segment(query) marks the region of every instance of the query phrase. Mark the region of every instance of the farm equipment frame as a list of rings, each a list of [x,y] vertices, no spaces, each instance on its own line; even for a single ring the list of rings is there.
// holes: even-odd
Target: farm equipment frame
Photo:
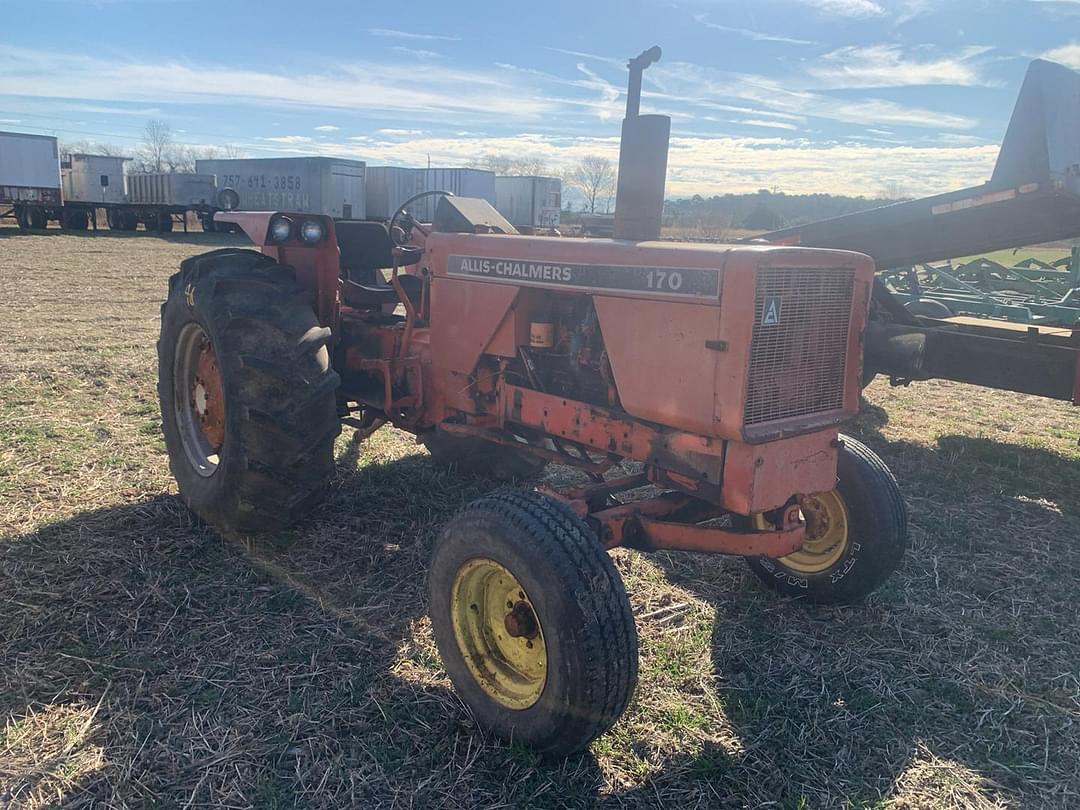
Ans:
[[[878,268],[896,275],[931,261],[1080,237],[1080,75],[1060,65],[1037,59],[1028,69],[992,175],[984,185],[776,231],[761,237],[771,243],[853,250],[872,256]],[[885,373],[895,384],[938,378],[1080,403],[1080,338],[1073,295],[1080,256],[1073,250],[1071,288],[1057,304],[1036,301],[1010,310],[1010,304],[953,276],[954,287],[964,300],[958,315],[947,308],[948,300],[935,310],[915,307],[925,299],[898,296],[879,277],[874,286],[872,314],[866,337],[866,378]],[[951,274],[937,266],[932,270],[940,279]],[[967,314],[983,315],[1001,320],[984,320]]]

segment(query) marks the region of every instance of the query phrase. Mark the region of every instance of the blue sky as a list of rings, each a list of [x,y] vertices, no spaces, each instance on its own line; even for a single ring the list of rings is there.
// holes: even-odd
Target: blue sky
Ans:
[[[5,3],[0,39],[0,129],[53,133],[66,140],[108,141],[138,149],[139,132],[150,117],[167,120],[179,140],[195,145],[232,145],[253,156],[324,154],[365,159],[372,165],[461,165],[487,153],[535,156],[563,169],[590,153],[616,156],[627,58],[656,43],[664,48],[664,59],[647,73],[643,109],[673,115],[668,195],[711,194],[775,187],[788,192],[826,191],[873,195],[888,188],[923,194],[987,179],[1027,62],[1041,55],[1080,69],[1080,0],[760,0],[749,2],[635,0],[591,2],[491,3],[457,0],[451,3],[190,2],[186,0],[39,0]]]

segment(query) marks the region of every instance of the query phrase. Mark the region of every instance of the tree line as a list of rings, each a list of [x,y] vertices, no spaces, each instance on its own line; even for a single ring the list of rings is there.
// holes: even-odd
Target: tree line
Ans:
[[[69,160],[72,154],[88,154],[131,158],[130,169],[138,173],[194,173],[197,160],[223,158],[245,157],[244,152],[233,146],[192,146],[178,141],[167,123],[160,120],[150,120],[145,126],[140,143],[133,149],[106,142],[96,142],[85,140],[60,142],[61,160]]]
[[[767,231],[841,215],[902,200],[905,196],[900,188],[891,187],[870,198],[825,194],[788,195],[779,190],[762,189],[752,194],[695,195],[689,198],[670,199],[665,203],[664,224],[670,227],[694,230],[704,236],[720,236],[733,229]],[[468,167],[492,171],[498,175],[559,177],[563,184],[564,221],[572,221],[575,214],[609,214],[613,211],[617,184],[617,165],[603,155],[586,154],[570,169],[555,168],[541,157],[486,154],[469,163]],[[192,173],[199,159],[245,157],[237,147],[193,146],[178,141],[168,123],[159,119],[146,122],[139,146],[131,150],[108,143],[81,141],[61,143],[61,157],[66,158],[77,153],[130,157],[132,171],[152,173]]]

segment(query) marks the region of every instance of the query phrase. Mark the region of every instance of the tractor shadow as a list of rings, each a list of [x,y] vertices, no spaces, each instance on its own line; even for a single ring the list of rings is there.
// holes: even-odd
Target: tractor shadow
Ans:
[[[438,470],[420,453],[380,464],[377,445],[358,467],[360,448],[351,442],[338,459],[338,474],[326,503],[297,529],[255,542],[224,539],[199,522],[173,494],[88,512],[0,541],[0,713],[21,728],[52,723],[0,773],[0,804],[18,804],[36,791],[97,801],[168,806],[237,804],[263,807],[411,805],[473,807],[508,801],[526,804],[549,783],[569,793],[545,806],[577,806],[597,791],[601,776],[590,754],[548,764],[528,752],[485,737],[450,688],[427,630],[426,572],[432,544],[444,520],[497,484],[465,480]],[[56,721],[60,716],[82,718],[70,729]],[[94,750],[105,752],[94,767],[85,766]],[[45,763],[36,752],[48,749],[60,752]]]
[[[715,693],[736,746],[705,742],[692,755],[659,753],[644,786],[622,790],[589,753],[554,763],[484,737],[449,686],[427,632],[426,572],[434,537],[449,515],[499,485],[443,473],[421,453],[382,462],[377,436],[362,448],[346,445],[328,501],[299,528],[256,543],[223,539],[203,525],[172,494],[88,512],[0,541],[0,712],[22,722],[77,708],[85,722],[65,731],[58,759],[7,770],[0,780],[0,804],[67,777],[66,795],[107,802],[234,804],[274,807],[345,805],[611,807],[802,805],[869,804],[896,790],[923,751],[944,759],[946,775],[992,779],[1001,791],[1021,793],[1036,764],[1043,777],[1069,782],[1077,739],[1059,677],[1077,658],[1076,553],[1062,539],[1079,534],[1076,464],[1038,449],[946,436],[933,448],[886,442],[869,430],[862,433],[896,470],[912,511],[912,551],[895,579],[861,608],[814,608],[773,597],[734,561],[688,555],[656,556],[670,581],[705,598],[716,609],[709,647]],[[99,764],[80,771],[74,757],[96,748],[107,753]],[[630,747],[648,745],[647,730]]]
[[[761,585],[741,561],[694,555],[657,555],[668,580],[705,599],[715,609],[711,653],[717,695],[742,750],[707,747],[701,757],[673,764],[656,784],[698,773],[720,795],[740,795],[750,805],[771,800],[783,806],[862,806],[879,802],[900,790],[930,798],[951,793],[979,804],[995,794],[1040,807],[1049,800],[1037,785],[1075,785],[1075,759],[1080,739],[1072,725],[1077,711],[1075,662],[1080,656],[1080,635],[1072,630],[1080,623],[1080,605],[1075,598],[1080,552],[1071,540],[1080,535],[1080,462],[1040,448],[955,435],[940,436],[933,446],[887,441],[880,432],[888,415],[872,407],[846,429],[880,454],[896,474],[910,511],[910,548],[898,573],[862,606],[818,607],[778,597]]]

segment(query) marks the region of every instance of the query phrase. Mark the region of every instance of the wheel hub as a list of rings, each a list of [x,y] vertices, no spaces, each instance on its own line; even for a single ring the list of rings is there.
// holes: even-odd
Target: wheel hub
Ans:
[[[473,559],[464,564],[457,573],[451,593],[451,619],[459,650],[475,681],[488,697],[506,707],[519,710],[528,708],[538,701],[546,683],[547,653],[542,628],[533,606],[520,582],[502,565],[490,559]]]
[[[839,492],[834,491],[799,497],[798,510],[806,524],[806,536],[802,547],[788,555],[777,560],[791,570],[805,574],[820,573],[829,569],[839,561],[848,548],[850,519],[847,507]],[[755,516],[754,523],[757,529],[774,528],[772,523],[760,514]]]
[[[196,364],[190,404],[194,411],[204,438],[212,451],[218,452],[223,444],[225,428],[224,400],[221,379],[217,364],[216,354],[209,340],[204,339]]]

